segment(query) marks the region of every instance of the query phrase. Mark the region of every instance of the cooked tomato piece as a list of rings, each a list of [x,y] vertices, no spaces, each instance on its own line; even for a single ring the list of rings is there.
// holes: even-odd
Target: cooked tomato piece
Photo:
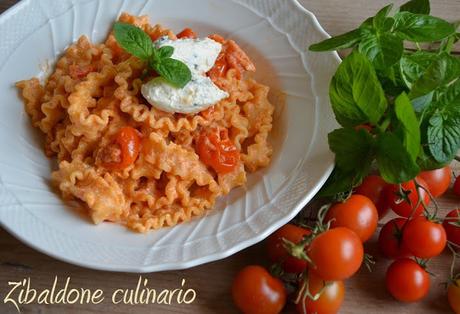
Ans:
[[[94,71],[94,67],[90,64],[86,65],[80,65],[72,64],[70,65],[69,66],[69,72],[70,76],[74,79],[82,79],[88,75],[89,73]]]
[[[196,142],[196,148],[201,160],[207,165],[213,168],[217,173],[224,174],[228,173],[234,170],[238,164],[240,159],[240,153],[229,137],[227,128],[221,129],[211,128],[213,129],[204,130],[199,136]]]
[[[124,127],[119,130],[117,134],[114,142],[119,148],[120,155],[116,161],[103,162],[103,167],[112,170],[118,170],[123,169],[129,166],[134,163],[137,158],[139,154],[141,144],[141,140],[140,133],[135,129],[131,127]]]
[[[184,38],[196,39],[197,38],[197,34],[190,28],[185,28],[185,29],[181,31],[181,32],[177,34],[177,38],[179,39]]]

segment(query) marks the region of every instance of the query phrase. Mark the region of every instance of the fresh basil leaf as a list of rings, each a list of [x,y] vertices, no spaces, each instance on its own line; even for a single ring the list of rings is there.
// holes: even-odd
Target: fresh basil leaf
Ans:
[[[433,100],[434,92],[433,90],[432,92],[431,92],[427,94],[411,100],[412,105],[415,112],[418,114],[422,113],[425,109],[429,107]]]
[[[445,20],[427,15],[413,13],[404,11],[405,12],[399,12],[395,14],[395,21],[394,30],[397,35],[406,40],[416,42],[430,42],[440,40],[456,32],[454,26]]]
[[[351,191],[355,187],[360,184],[365,176],[367,176],[370,171],[370,168],[366,169],[365,167],[357,169],[354,171],[345,172],[337,167],[335,167],[332,173],[324,185],[319,192],[317,196],[324,197],[329,197],[334,196],[340,193]]]
[[[439,109],[429,118],[429,125],[427,131],[427,140],[429,147],[429,151],[436,161],[440,163],[446,163],[453,159],[460,147],[460,112],[443,112]]]
[[[115,38],[120,46],[126,51],[131,54],[143,60],[148,60],[151,56],[153,52],[153,44],[149,36],[141,29],[131,24],[116,22],[114,25],[114,34]]]
[[[380,34],[369,34],[364,37],[361,41],[358,48],[361,53],[367,56],[367,57],[374,65],[377,70],[385,69],[391,66],[399,61],[403,53],[404,48],[403,45],[403,41],[398,37],[390,33],[382,33]]]
[[[425,71],[421,77],[420,77],[413,83],[411,91],[409,95],[410,99],[414,99],[427,94],[436,89],[444,85],[451,83],[452,81],[460,76],[460,59],[459,59],[447,54],[442,54],[435,59]]]
[[[410,89],[414,83],[421,77],[426,70],[437,57],[437,54],[423,51],[418,51],[412,54],[407,54],[402,57],[400,63],[400,69],[402,77],[407,87]]]
[[[406,93],[403,93],[395,99],[395,113],[400,127],[402,131],[404,142],[403,140],[403,144],[406,150],[415,162],[420,151],[421,139],[419,122],[417,118],[409,98]]]
[[[178,60],[170,58],[160,60],[162,61],[153,65],[154,70],[167,81],[172,85],[179,88],[183,88],[191,79],[191,72],[189,68],[188,68],[186,64]]]
[[[371,164],[373,159],[373,137],[365,130],[356,130],[353,128],[342,128],[333,131],[328,136],[330,149],[335,153],[335,160],[338,167],[346,171],[353,171],[365,164]]]
[[[391,133],[380,133],[377,139],[377,161],[380,174],[386,182],[396,184],[406,182],[417,176],[420,171],[419,167],[415,162],[407,151],[403,144],[395,134]]]
[[[158,49],[158,54],[159,58],[164,59],[169,58],[173,55],[174,51],[174,48],[171,46],[164,46]]]
[[[388,19],[387,17],[393,6],[393,4],[390,4],[381,9],[373,18],[372,20],[374,28],[378,30],[389,30],[393,26],[394,20],[392,19]]]
[[[370,62],[365,56],[355,51],[345,58],[338,68],[337,72],[332,78],[329,91],[331,103],[337,120],[341,125],[350,127],[369,122],[375,125],[380,120],[388,105],[381,85],[377,78],[375,71]]]
[[[432,156],[423,149],[422,148],[417,161],[417,163],[422,171],[439,169],[440,168],[444,167],[450,163],[440,163],[435,160]]]
[[[309,51],[331,51],[349,48],[354,46],[358,43],[361,38],[361,32],[358,28],[354,30],[325,40],[319,43],[314,44],[309,47]]]
[[[407,11],[412,13],[421,14],[426,14],[426,15],[430,14],[430,4],[429,0],[412,0],[400,6],[400,11]]]

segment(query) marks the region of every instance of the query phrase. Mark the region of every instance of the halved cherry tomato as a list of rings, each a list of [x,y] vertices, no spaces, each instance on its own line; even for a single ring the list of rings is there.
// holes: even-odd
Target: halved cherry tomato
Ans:
[[[430,276],[421,266],[411,259],[403,258],[393,262],[388,269],[386,275],[386,285],[387,289],[394,298],[400,301],[407,302],[414,302],[424,298],[428,294],[430,286]]]
[[[244,313],[259,314],[276,314],[281,312],[286,302],[287,293],[282,282],[278,279],[269,274],[267,270],[260,266],[247,266],[240,271],[236,276],[232,285],[232,294],[235,305]]]
[[[317,275],[325,280],[330,281],[343,280],[352,276],[360,268],[364,255],[363,245],[359,237],[350,229],[342,227],[338,227],[324,232],[318,235],[311,243],[308,250],[308,255],[313,263],[308,268]]]
[[[450,305],[452,309],[456,314],[460,313],[460,279],[457,279],[455,283],[451,283],[448,288],[448,300]]]
[[[460,175],[458,176],[457,176],[454,184],[453,191],[457,196],[460,196]]]
[[[460,248],[460,209],[456,209],[448,213],[443,223],[443,226],[446,232],[447,237],[448,241],[449,241],[455,244]]]
[[[141,140],[139,132],[135,129],[131,127],[122,127],[118,132],[115,139],[115,142],[119,147],[121,151],[120,162],[107,162],[103,163],[103,167],[113,170],[118,170],[123,169],[134,163],[137,158],[139,154],[141,144]]]
[[[370,199],[362,195],[356,194],[351,196],[343,202],[337,203],[330,207],[325,218],[326,223],[330,221],[332,228],[341,227],[345,227],[355,232],[360,238],[362,242],[367,241],[374,233],[377,227],[378,221],[378,213],[374,204]]]
[[[447,243],[447,238],[446,233],[442,225],[438,223],[428,220],[426,217],[422,216],[409,221],[403,231],[403,242],[414,256],[425,259],[437,256],[443,251]]]
[[[452,169],[448,166],[442,168],[434,170],[428,171],[424,171],[419,174],[419,177],[423,179],[426,183],[430,192],[434,197],[438,197],[442,195],[446,192],[450,185],[452,176]]]
[[[224,52],[221,52],[216,60],[215,64],[207,74],[209,78],[211,78],[214,82],[217,78],[224,77],[227,72],[228,68],[228,63],[227,65],[226,57]]]
[[[395,259],[409,257],[411,253],[402,240],[402,229],[404,225],[407,221],[407,218],[395,218],[386,223],[382,228],[380,232],[378,242],[379,248],[381,252],[386,258]]]
[[[297,244],[303,240],[305,236],[311,234],[310,230],[291,224],[287,224],[280,228],[267,239],[267,252],[271,261],[277,263],[281,263],[284,271],[290,273],[298,273],[302,272],[306,269],[308,264],[306,260],[300,259],[290,255],[285,247],[283,239],[287,240],[295,244]]]
[[[219,129],[213,128],[202,131],[196,142],[196,146],[199,157],[205,164],[213,168],[217,173],[224,174],[231,172],[236,168],[240,160],[240,153],[228,136],[228,129]]]
[[[181,31],[181,32],[177,34],[177,38],[179,39],[184,38],[196,39],[197,38],[197,34],[190,28],[185,28],[185,29]]]
[[[311,296],[315,297],[320,293],[319,299],[313,300],[311,297],[307,297],[299,302],[296,307],[298,314],[305,314],[313,313],[320,314],[328,314],[337,313],[344,299],[345,291],[345,287],[343,281],[333,281],[327,282],[310,272],[308,275],[308,290]]]
[[[417,192],[416,186],[413,180],[401,184],[402,191],[401,192],[398,184],[392,184],[385,187],[382,193],[388,206],[398,215],[404,217],[409,217],[413,212],[413,218],[421,215],[424,209],[422,203],[418,204],[420,199],[417,193],[419,193],[423,202],[428,205],[431,201],[427,192],[424,190],[429,188],[428,187],[425,181],[421,178],[417,178],[418,183],[426,189],[419,187]]]
[[[387,213],[389,209],[382,194],[384,187],[388,185],[380,176],[376,175],[368,175],[363,181],[360,186],[355,189],[355,193],[358,194],[363,195],[369,198],[375,205],[377,209],[378,213],[380,219],[384,217]]]

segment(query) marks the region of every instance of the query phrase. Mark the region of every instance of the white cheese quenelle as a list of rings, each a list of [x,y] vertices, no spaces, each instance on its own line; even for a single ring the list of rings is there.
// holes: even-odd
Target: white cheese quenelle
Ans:
[[[189,68],[192,74],[192,78],[190,82],[182,88],[178,88],[171,85],[161,78],[156,78],[143,85],[141,89],[142,94],[147,101],[154,107],[163,111],[175,113],[183,113],[187,114],[200,112],[224,99],[228,97],[228,93],[216,86],[206,74],[214,65],[219,54],[222,49],[221,44],[209,38],[199,39],[191,39],[187,38],[174,40],[164,37],[158,40],[154,43],[157,47],[170,46],[174,47],[174,52],[171,58],[184,62]]]

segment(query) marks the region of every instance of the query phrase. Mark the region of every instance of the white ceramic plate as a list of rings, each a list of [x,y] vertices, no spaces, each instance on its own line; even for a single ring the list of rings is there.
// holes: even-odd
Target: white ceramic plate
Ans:
[[[23,0],[0,17],[0,93],[2,100],[0,108],[0,221],[3,227],[30,246],[64,261],[91,268],[116,271],[147,272],[185,268],[226,257],[261,240],[294,217],[316,193],[328,177],[333,167],[333,157],[328,148],[326,134],[336,126],[328,99],[328,83],[339,62],[338,55],[306,52],[306,46],[327,37],[312,13],[307,11],[295,0],[170,0],[166,1],[144,0],[129,1],[117,0]],[[38,75],[44,77],[48,64],[83,33],[94,41],[103,41],[114,20],[124,11],[137,15],[148,14],[152,23],[160,23],[177,31],[189,26],[204,36],[216,32],[236,39],[254,60],[258,68],[257,79],[273,88],[272,96],[285,92],[285,106],[278,96],[272,99],[277,108],[271,141],[275,147],[271,165],[266,169],[250,175],[246,189],[240,188],[220,200],[213,211],[206,216],[177,226],[143,234],[137,234],[115,224],[94,225],[68,209],[49,185],[50,172],[54,164],[44,156],[39,131],[31,128],[14,85],[16,81]]]

